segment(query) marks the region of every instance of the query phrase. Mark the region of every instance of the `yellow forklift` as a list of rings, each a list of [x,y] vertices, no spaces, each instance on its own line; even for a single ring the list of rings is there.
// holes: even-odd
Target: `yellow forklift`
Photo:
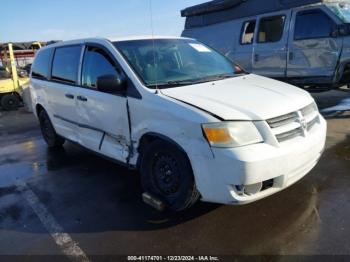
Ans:
[[[2,63],[2,66],[0,66],[0,106],[5,110],[15,110],[19,107],[22,102],[22,97],[23,91],[22,87],[29,84],[29,79],[28,75],[18,74],[18,70],[16,64],[12,43],[5,44],[0,44],[0,59]],[[41,47],[40,43],[34,43],[34,45],[38,45],[39,49]]]

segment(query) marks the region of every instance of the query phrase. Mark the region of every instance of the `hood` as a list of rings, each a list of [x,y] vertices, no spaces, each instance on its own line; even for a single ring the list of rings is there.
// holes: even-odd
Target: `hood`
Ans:
[[[307,92],[288,84],[256,75],[251,74],[234,78],[218,81],[167,89],[163,89],[162,93],[167,96],[194,106],[209,112],[225,120],[265,120],[293,112],[298,110],[312,103],[314,100]]]

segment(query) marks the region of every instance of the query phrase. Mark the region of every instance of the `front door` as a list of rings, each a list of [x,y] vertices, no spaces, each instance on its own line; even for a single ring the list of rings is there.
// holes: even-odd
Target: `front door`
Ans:
[[[252,72],[253,70],[252,58],[253,56],[253,43],[255,38],[256,26],[256,18],[252,18],[247,20],[242,23],[241,33],[239,37],[239,43],[235,44],[235,46],[238,46],[226,55],[233,60],[233,61],[241,66],[248,72]]]
[[[122,94],[116,94],[104,93],[97,90],[97,80],[100,76],[111,75],[117,75],[123,73],[109,54],[107,50],[96,46],[87,46],[85,50],[82,66],[82,72],[81,85],[84,86],[77,91],[77,111],[80,119],[79,134],[79,141],[83,146],[119,161],[126,162],[129,155],[130,139],[127,106],[127,97]]]
[[[282,78],[286,76],[287,56],[288,30],[289,30],[291,11],[286,11],[284,12],[280,12],[266,16],[259,16],[259,19],[256,37],[253,50],[253,72],[264,76]]]
[[[292,78],[307,77],[319,77],[328,78],[333,77],[341,52],[342,46],[342,39],[340,38],[332,37],[332,33],[336,27],[336,23],[332,19],[326,12],[326,11],[320,8],[312,8],[307,10],[301,10],[293,13],[294,26],[291,27],[289,41],[289,50],[287,76]]]

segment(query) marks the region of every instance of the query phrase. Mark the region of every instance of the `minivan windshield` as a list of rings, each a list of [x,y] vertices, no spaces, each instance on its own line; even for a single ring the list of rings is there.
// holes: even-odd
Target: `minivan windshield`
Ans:
[[[350,23],[350,3],[344,2],[339,2],[337,3],[331,3],[327,4],[328,8],[334,13],[345,23]]]
[[[150,39],[148,40],[134,40],[117,42],[113,43],[122,54],[129,64],[139,76],[147,87],[152,88],[167,88],[219,80],[236,76],[233,63],[223,56],[214,50],[194,40],[188,39]]]

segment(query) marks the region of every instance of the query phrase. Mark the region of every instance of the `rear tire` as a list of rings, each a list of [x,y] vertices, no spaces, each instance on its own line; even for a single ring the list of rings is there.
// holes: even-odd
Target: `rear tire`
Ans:
[[[57,134],[47,113],[44,109],[39,114],[39,120],[42,134],[45,141],[50,148],[53,148],[60,147],[65,143],[65,139]]]
[[[8,111],[17,110],[19,108],[20,102],[19,98],[14,94],[5,94],[1,99],[1,105],[4,110]]]
[[[196,187],[192,169],[186,154],[175,146],[169,143],[160,140],[156,140],[146,147],[142,156],[140,169],[142,184],[144,191],[163,201],[167,208],[173,211],[181,211],[189,208],[198,201],[200,195]]]

